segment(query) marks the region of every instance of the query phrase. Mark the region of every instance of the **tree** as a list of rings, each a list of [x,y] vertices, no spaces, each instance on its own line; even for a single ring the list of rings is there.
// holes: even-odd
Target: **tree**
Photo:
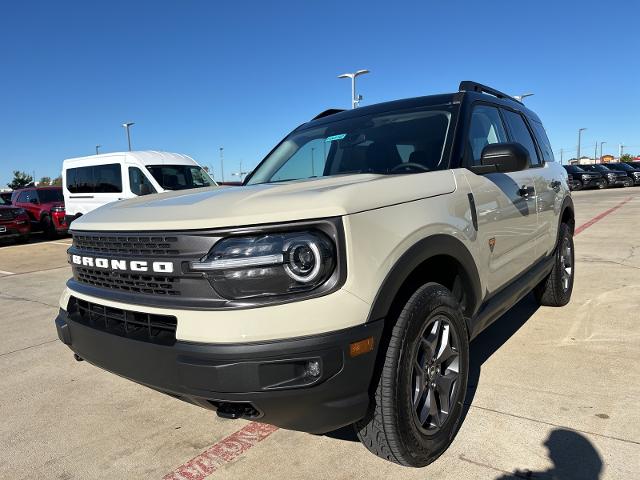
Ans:
[[[62,177],[60,176],[58,176],[51,181],[51,185],[54,186],[62,186]]]
[[[620,159],[621,162],[630,162],[634,161],[634,160],[633,156],[627,153],[621,156]]]
[[[39,185],[50,185],[51,183],[51,178],[46,176],[43,176],[39,181]]]
[[[33,182],[33,177],[25,172],[19,171],[13,171],[14,178],[11,182],[7,184],[8,187],[14,190],[25,187]]]

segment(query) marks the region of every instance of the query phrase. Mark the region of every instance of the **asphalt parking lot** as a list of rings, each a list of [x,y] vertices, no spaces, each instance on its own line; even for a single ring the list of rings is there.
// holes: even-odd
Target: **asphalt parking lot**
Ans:
[[[576,278],[572,302],[563,309],[538,308],[528,296],[473,342],[467,416],[452,446],[437,462],[421,470],[406,469],[380,460],[362,447],[348,429],[321,436],[281,430],[241,420],[220,420],[214,414],[163,395],[73,359],[71,351],[58,341],[53,322],[58,308],[58,297],[70,273],[65,254],[70,238],[24,245],[0,245],[0,406],[1,478],[26,479],[158,478],[189,480],[206,478],[364,478],[512,479],[519,478],[598,479],[628,479],[640,477],[640,236],[637,231],[640,214],[640,187],[599,191],[581,191],[573,194],[576,210]]]

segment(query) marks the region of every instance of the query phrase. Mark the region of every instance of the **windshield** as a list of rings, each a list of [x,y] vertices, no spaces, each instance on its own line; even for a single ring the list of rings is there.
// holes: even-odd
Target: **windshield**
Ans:
[[[1,196],[0,197],[0,206],[7,206],[11,205],[11,203],[7,201]]]
[[[568,166],[564,168],[568,169],[566,170],[572,173],[576,173],[585,172],[585,170],[578,166]]]
[[[425,109],[364,115],[292,132],[257,168],[246,184],[268,183],[358,173],[392,174],[425,172],[447,167],[444,155],[454,106],[439,106]]]
[[[39,199],[40,203],[46,203],[63,202],[63,195],[61,189],[44,189],[42,190],[38,190],[37,194]]]
[[[146,167],[163,189],[170,190],[177,190],[207,187],[215,185],[213,181],[205,171],[200,166],[186,165],[150,165]]]
[[[635,171],[636,169],[631,166],[624,163],[619,163],[621,164],[616,164],[611,166],[615,168],[615,169],[629,171]]]

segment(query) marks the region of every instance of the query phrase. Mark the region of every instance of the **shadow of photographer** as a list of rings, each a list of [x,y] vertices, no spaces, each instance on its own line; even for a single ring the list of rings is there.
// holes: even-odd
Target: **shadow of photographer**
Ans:
[[[500,476],[495,480],[539,479],[556,480],[598,480],[602,471],[603,463],[601,458],[589,440],[578,432],[564,429],[554,429],[544,443],[548,451],[548,457],[553,463],[552,467],[543,471],[517,470],[510,474]]]

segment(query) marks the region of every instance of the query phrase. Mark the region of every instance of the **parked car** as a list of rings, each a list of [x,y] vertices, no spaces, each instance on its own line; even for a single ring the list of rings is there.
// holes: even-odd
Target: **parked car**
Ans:
[[[640,161],[633,161],[631,162],[625,162],[633,167],[640,170]]]
[[[564,167],[567,172],[569,186],[571,190],[580,190],[586,188],[597,188],[602,189],[607,187],[606,182],[603,176],[600,172],[589,172],[577,165],[565,165]]]
[[[109,204],[74,221],[72,247],[68,250],[73,277],[66,283],[55,322],[60,340],[89,363],[218,413],[219,417],[251,419],[299,431],[322,433],[352,424],[366,448],[385,459],[405,465],[424,467],[449,447],[464,417],[470,357],[469,342],[532,290],[539,305],[562,306],[570,301],[574,275],[574,210],[565,171],[555,160],[540,118],[518,100],[487,86],[462,81],[457,92],[395,101],[344,111],[327,110],[291,132],[254,170],[241,188],[177,192]]]
[[[28,214],[30,218],[32,226],[32,230],[41,230],[50,238],[66,234],[68,229],[65,217],[65,207],[61,187],[49,186],[47,187],[29,187],[14,191],[12,197],[12,204],[25,210]]]
[[[216,184],[202,167],[193,158],[182,154],[153,151],[134,151],[132,152],[116,152],[64,160],[62,173],[64,196],[68,224],[78,217],[110,202],[161,192],[216,186]]]
[[[606,187],[611,187],[615,186],[624,187],[632,186],[633,182],[624,171],[611,169],[603,164],[588,164],[586,165],[580,165],[580,167],[587,171],[601,173],[606,182]]]
[[[634,166],[628,163],[621,162],[619,163],[611,163],[607,164],[608,168],[617,170],[625,172],[629,178],[633,183],[633,185],[640,185],[640,168]]]
[[[28,241],[31,229],[30,219],[27,213],[24,209],[13,206],[10,202],[7,202],[3,196],[0,196],[0,239],[13,238],[19,241],[24,242]]]

